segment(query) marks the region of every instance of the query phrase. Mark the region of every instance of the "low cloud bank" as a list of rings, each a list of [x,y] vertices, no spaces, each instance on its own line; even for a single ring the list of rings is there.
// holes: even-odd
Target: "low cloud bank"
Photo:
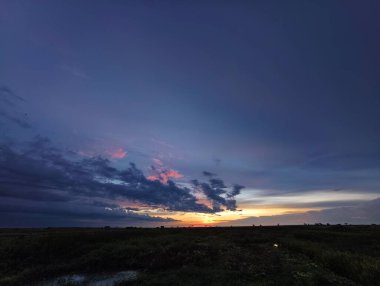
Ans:
[[[222,225],[253,225],[251,224],[260,225],[258,224],[267,225],[275,225],[279,224],[284,225],[294,225],[307,223],[308,224],[320,223],[341,224],[345,223],[354,224],[371,224],[373,223],[380,224],[380,198],[362,203],[355,206],[345,207],[340,207],[316,211],[310,211],[303,213],[289,214],[270,216],[251,217],[232,221]]]
[[[142,221],[153,221],[166,222],[174,220],[138,214],[131,210],[126,210],[119,206],[123,202],[163,209],[167,211],[212,213],[236,209],[236,202],[234,197],[239,194],[241,187],[237,185],[233,186],[230,193],[221,179],[211,178],[209,183],[198,183],[191,187],[180,186],[169,179],[165,181],[148,179],[132,162],[126,169],[116,169],[109,160],[101,157],[78,159],[74,153],[63,151],[52,146],[48,138],[37,136],[32,142],[22,145],[4,142],[0,143],[0,197],[3,202],[0,206],[0,212],[4,213],[0,221],[0,226],[7,225],[10,217],[17,215],[23,215],[28,217],[27,222],[30,218],[53,217],[61,219],[65,218],[69,221],[102,221],[113,221],[122,222],[122,219],[133,220],[138,224]],[[198,202],[197,193],[201,193],[209,199],[213,207]]]

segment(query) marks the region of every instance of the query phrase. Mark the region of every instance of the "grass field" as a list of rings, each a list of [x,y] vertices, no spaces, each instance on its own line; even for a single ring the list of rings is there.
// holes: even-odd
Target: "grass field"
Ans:
[[[300,285],[380,285],[380,226],[281,226],[276,227],[190,228],[144,229],[140,228],[112,229],[26,229],[0,230],[0,285],[33,285],[44,279],[53,278],[62,275],[78,273],[108,273],[127,270],[136,270],[139,274],[137,280],[120,283],[119,285]]]

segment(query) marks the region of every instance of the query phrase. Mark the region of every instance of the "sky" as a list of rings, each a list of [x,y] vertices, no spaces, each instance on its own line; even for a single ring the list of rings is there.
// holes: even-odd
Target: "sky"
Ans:
[[[359,221],[347,215],[347,208],[367,209],[369,214],[380,195],[380,26],[379,1],[171,1],[69,0],[65,1],[17,0],[0,0],[0,213],[0,227],[91,226],[195,226],[244,223],[250,224],[258,217],[272,217],[271,223],[290,218],[286,223],[297,223],[317,213],[315,220],[321,220],[321,211],[325,221]],[[380,215],[374,219],[361,213],[360,223],[380,222]]]

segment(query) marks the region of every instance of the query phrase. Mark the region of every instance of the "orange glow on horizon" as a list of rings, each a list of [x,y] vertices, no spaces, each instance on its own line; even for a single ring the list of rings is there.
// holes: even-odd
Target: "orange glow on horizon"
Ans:
[[[235,211],[226,211],[213,214],[209,213],[181,212],[171,212],[160,209],[151,209],[147,207],[142,211],[136,211],[139,213],[143,213],[149,215],[175,219],[177,221],[165,223],[168,226],[201,227],[217,226],[221,224],[226,225],[231,221],[242,219],[250,217],[269,216],[293,213],[300,213],[315,210],[321,210],[316,208],[291,208],[271,205],[265,206],[260,205],[250,208],[246,208]]]

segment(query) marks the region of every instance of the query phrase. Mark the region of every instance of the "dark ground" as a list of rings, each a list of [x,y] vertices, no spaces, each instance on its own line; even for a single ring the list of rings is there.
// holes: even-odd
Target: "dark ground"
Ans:
[[[72,273],[106,273],[125,270],[136,270],[140,273],[138,281],[128,282],[120,285],[280,285],[380,285],[380,226],[281,226],[276,227],[193,228],[149,229],[136,228],[118,229],[26,229],[0,230],[0,285],[31,285],[44,279]]]

